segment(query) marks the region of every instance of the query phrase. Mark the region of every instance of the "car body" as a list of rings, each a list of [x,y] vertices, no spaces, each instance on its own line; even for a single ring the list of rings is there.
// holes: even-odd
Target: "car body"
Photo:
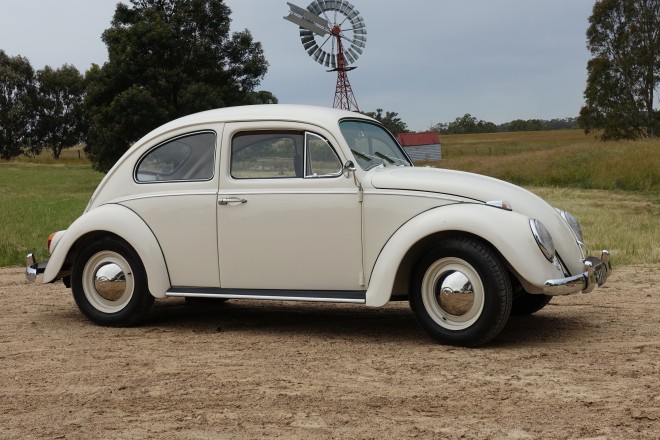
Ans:
[[[498,335],[511,313],[526,314],[540,310],[552,296],[586,292],[604,283],[611,271],[608,251],[602,251],[598,258],[588,256],[577,220],[571,214],[555,209],[531,192],[500,180],[463,172],[414,166],[392,135],[373,119],[357,113],[321,107],[289,105],[263,105],[219,109],[186,116],[159,127],[134,144],[113,167],[98,186],[83,214],[65,231],[54,233],[49,240],[50,261],[39,263],[29,254],[26,268],[28,280],[50,283],[62,279],[71,288],[78,306],[89,319],[101,325],[132,325],[143,320],[154,299],[169,297],[346,302],[381,308],[391,300],[408,299],[420,324],[433,338],[444,343],[471,346],[483,344]]]

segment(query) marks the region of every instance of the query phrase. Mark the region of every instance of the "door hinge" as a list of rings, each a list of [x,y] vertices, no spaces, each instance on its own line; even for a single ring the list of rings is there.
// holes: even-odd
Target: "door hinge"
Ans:
[[[364,278],[364,274],[361,272],[359,275],[359,284],[360,286],[364,286],[365,284]]]

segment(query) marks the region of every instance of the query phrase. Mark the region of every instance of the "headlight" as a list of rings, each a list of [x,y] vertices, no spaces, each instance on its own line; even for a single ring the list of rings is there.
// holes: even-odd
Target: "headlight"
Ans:
[[[570,213],[566,211],[560,210],[560,214],[562,217],[569,225],[574,232],[580,242],[584,241],[581,227],[577,218]]]
[[[555,255],[555,247],[551,235],[545,226],[539,220],[535,219],[530,219],[529,221],[532,232],[535,239],[540,249],[548,261],[553,262]]]

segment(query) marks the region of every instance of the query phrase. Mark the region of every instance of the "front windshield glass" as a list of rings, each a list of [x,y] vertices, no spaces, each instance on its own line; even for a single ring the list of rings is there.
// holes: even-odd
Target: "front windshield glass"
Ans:
[[[380,126],[368,122],[353,120],[340,121],[340,129],[358,164],[364,170],[368,170],[378,165],[391,166],[412,166],[410,161],[389,132]]]

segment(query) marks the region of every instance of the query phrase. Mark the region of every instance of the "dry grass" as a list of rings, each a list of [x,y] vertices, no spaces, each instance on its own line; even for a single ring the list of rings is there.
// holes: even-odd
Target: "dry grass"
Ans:
[[[580,220],[587,244],[593,256],[601,249],[607,249],[612,253],[614,265],[646,264],[660,264],[660,204],[647,194],[639,194],[620,191],[588,190],[565,188],[542,188],[534,187],[529,189],[545,199],[554,206],[570,211]]]
[[[441,137],[444,160],[427,164],[438,167],[468,171],[491,176],[521,185],[540,186],[554,186],[595,189],[637,191],[660,194],[660,140],[632,141],[604,143],[578,130],[565,130],[561,131],[445,136]]]

